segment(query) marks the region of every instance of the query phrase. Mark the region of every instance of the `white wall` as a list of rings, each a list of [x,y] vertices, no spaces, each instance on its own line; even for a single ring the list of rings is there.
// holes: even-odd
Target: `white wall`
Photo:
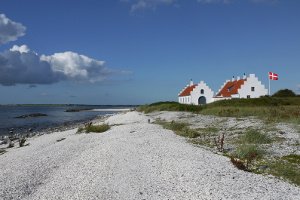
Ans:
[[[185,96],[181,97],[178,97],[178,102],[182,104],[191,104],[191,96]]]
[[[202,96],[204,96],[206,99],[206,103],[210,103],[214,101],[213,100],[214,93],[207,85],[204,81],[201,81],[194,89],[191,93],[191,104],[198,105],[198,99]],[[201,90],[203,89],[204,90],[204,94],[201,94]]]
[[[268,91],[262,83],[258,79],[255,75],[256,74],[250,74],[246,81],[245,82],[238,91],[239,95],[239,98],[247,98],[248,95],[250,95],[250,98],[259,98],[260,96],[264,96],[268,94]],[[251,91],[252,86],[253,87],[255,88],[255,91]]]

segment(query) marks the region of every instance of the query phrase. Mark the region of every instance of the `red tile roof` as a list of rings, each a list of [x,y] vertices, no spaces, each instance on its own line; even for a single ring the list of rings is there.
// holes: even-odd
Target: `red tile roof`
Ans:
[[[179,95],[180,97],[185,96],[190,96],[191,93],[196,86],[196,84],[195,84],[191,86],[188,86],[185,90],[184,88],[184,92],[183,90]]]
[[[244,83],[246,80],[247,79],[242,79],[240,80],[230,81],[225,84],[225,85],[216,96],[228,97],[232,97],[231,96],[238,93],[238,91]]]

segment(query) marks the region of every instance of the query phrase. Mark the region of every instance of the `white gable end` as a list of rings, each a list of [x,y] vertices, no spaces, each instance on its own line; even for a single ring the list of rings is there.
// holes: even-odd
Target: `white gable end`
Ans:
[[[214,92],[212,91],[210,87],[208,87],[206,83],[203,81],[201,81],[194,89],[191,93],[191,103],[195,105],[210,103],[213,101]]]
[[[240,98],[258,98],[262,96],[264,96],[268,94],[268,91],[262,83],[258,79],[254,74],[250,74],[247,78],[245,82],[238,91],[239,97]]]

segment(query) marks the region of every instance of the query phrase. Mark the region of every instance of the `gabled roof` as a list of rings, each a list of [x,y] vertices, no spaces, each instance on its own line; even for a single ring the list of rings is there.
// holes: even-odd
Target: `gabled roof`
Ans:
[[[190,96],[192,91],[193,91],[193,89],[198,85],[195,84],[190,86],[189,86],[184,89],[179,95],[181,97],[186,96]]]
[[[238,90],[239,90],[246,80],[247,79],[240,79],[242,80],[228,81],[225,85],[216,96],[218,97],[219,96],[226,97],[230,97],[235,94],[238,94]]]

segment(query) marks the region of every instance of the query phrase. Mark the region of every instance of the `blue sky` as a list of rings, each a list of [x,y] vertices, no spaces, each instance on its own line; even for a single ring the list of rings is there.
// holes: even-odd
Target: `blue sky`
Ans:
[[[272,81],[272,92],[284,88],[289,88],[300,94],[300,11],[300,1],[296,0],[100,0],[42,0],[0,0],[0,85],[0,104],[19,103],[73,103],[96,104],[141,104],[169,100],[177,100],[177,94],[188,82],[191,77],[196,82],[203,80],[216,92],[226,79],[246,73],[254,73],[268,86],[267,72],[271,71],[279,74],[279,81]]]

